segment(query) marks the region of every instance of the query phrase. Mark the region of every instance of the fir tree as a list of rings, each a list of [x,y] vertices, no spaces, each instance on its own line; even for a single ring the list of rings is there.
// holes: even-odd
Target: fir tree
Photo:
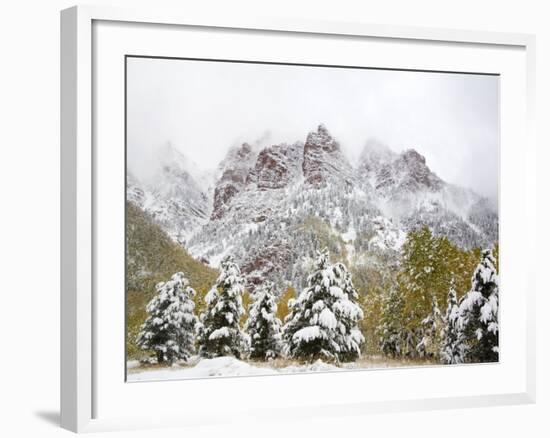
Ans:
[[[353,359],[359,355],[359,347],[364,340],[357,326],[358,321],[363,317],[362,311],[354,301],[357,297],[349,274],[342,264],[332,266],[329,262],[327,249],[318,253],[315,270],[308,278],[308,285],[300,294],[296,300],[290,300],[289,305],[291,312],[287,318],[284,330],[284,339],[286,343],[287,353],[290,357],[308,360],[327,359],[336,361]]]
[[[499,358],[499,338],[498,314],[499,296],[498,275],[495,267],[496,262],[490,250],[483,250],[481,260],[472,277],[472,283],[471,290],[460,300],[458,324],[461,340],[465,345],[465,362],[496,362]]]
[[[403,335],[402,354],[403,355],[410,358],[416,358],[419,356],[417,348],[418,344],[423,338],[423,328],[420,326],[413,329],[405,328],[402,334]]]
[[[441,346],[441,333],[443,322],[440,310],[437,303],[437,299],[433,296],[432,301],[432,309],[429,315],[422,320],[422,338],[416,348],[417,351],[420,357],[427,357],[431,358],[438,357]]]
[[[396,287],[392,287],[387,294],[382,297],[382,311],[381,324],[378,329],[380,336],[380,347],[383,353],[392,357],[398,357],[402,355],[403,335],[402,315],[403,307],[403,298],[400,292]]]
[[[244,291],[244,279],[241,275],[238,265],[234,263],[231,257],[226,257],[221,264],[221,273],[215,284],[205,297],[207,308],[205,312],[201,314],[198,333],[199,353],[202,357],[210,358],[229,355],[241,358],[245,356],[248,348],[248,338],[240,328],[240,318],[244,313],[242,301],[242,295]]]
[[[339,360],[345,362],[353,361],[360,357],[361,345],[366,341],[359,327],[359,323],[364,317],[363,312],[358,303],[359,295],[353,284],[352,277],[346,267],[343,263],[337,263],[333,268],[336,277],[339,281],[340,287],[346,296],[336,301],[333,306],[333,310],[336,317],[339,322],[339,332],[337,338],[337,342],[340,346]]]
[[[444,319],[444,324],[442,332],[442,346],[440,354],[441,362],[445,364],[458,364],[464,362],[463,351],[463,346],[461,340],[461,335],[458,326],[458,322],[459,310],[457,302],[457,297],[453,282],[449,288],[446,313]]]
[[[249,305],[248,319],[245,326],[245,329],[250,338],[250,358],[264,360],[273,359],[280,356],[282,346],[281,325],[281,321],[276,317],[277,307],[273,290],[273,283],[267,281],[253,294],[253,302]]]
[[[171,363],[179,359],[186,360],[195,352],[194,341],[195,328],[198,321],[194,313],[195,306],[193,299],[195,292],[190,286],[182,271],[173,275],[169,281],[156,284],[157,293],[148,304],[146,309],[149,316],[141,327],[136,342],[139,347],[145,350],[153,350],[156,354],[158,363],[167,362]]]

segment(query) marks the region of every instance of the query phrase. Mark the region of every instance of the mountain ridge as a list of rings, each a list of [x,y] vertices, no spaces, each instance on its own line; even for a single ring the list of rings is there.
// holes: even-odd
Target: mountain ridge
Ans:
[[[160,214],[150,214],[166,229],[179,236],[180,241],[196,259],[208,260],[215,268],[225,254],[234,254],[252,286],[265,277],[283,283],[297,283],[303,282],[304,256],[312,254],[322,239],[334,247],[332,252],[344,256],[350,264],[364,263],[366,251],[389,254],[397,253],[407,233],[426,225],[437,235],[444,235],[460,247],[488,246],[498,240],[498,216],[487,199],[470,190],[445,182],[430,169],[424,156],[412,148],[398,154],[379,142],[367,142],[356,166],[352,166],[343,153],[339,143],[322,123],[302,141],[277,144],[259,148],[246,143],[230,149],[218,166],[219,175],[209,192],[199,189],[191,174],[183,169],[184,178],[168,178],[161,185],[186,184],[186,190],[166,190],[169,194],[187,199],[168,199],[158,196],[156,204],[165,216],[174,215],[170,221]],[[128,197],[132,201],[141,199],[139,182],[129,178]],[[142,202],[141,207],[148,210],[147,204]],[[179,208],[168,208],[175,203]]]

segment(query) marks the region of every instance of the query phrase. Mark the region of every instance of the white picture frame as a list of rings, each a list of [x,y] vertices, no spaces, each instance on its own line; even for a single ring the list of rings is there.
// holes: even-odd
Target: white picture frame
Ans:
[[[61,426],[75,432],[201,424],[206,418],[198,401],[194,416],[175,411],[165,414],[159,410],[148,415],[102,415],[101,397],[105,400],[102,369],[110,364],[101,362],[97,353],[103,338],[96,328],[98,315],[97,286],[101,283],[99,265],[101,251],[97,241],[99,191],[95,183],[106,159],[96,154],[98,107],[96,92],[98,70],[95,64],[100,36],[94,29],[96,23],[130,23],[134,26],[181,26],[207,33],[211,30],[236,29],[252,40],[264,31],[276,36],[331,36],[390,41],[412,45],[432,44],[471,47],[481,46],[491,49],[521,53],[521,76],[526,82],[521,87],[525,118],[517,122],[520,129],[514,139],[521,141],[520,153],[525,160],[518,177],[521,181],[517,195],[525,201],[520,213],[529,224],[524,234],[524,241],[517,243],[512,234],[503,233],[501,239],[513,241],[523,249],[534,247],[535,197],[535,146],[533,134],[535,40],[533,35],[388,26],[360,23],[320,22],[294,19],[290,20],[248,18],[237,12],[231,17],[195,16],[192,11],[172,13],[154,9],[138,11],[94,6],[78,6],[61,11]],[[321,399],[301,400],[300,409],[282,404],[278,411],[250,411],[248,415],[278,415],[282,412],[293,418],[310,417],[314,415],[359,415],[371,412],[394,412],[408,410],[532,403],[535,399],[535,343],[534,274],[529,266],[522,266],[515,274],[521,287],[520,305],[505,316],[521,319],[521,351],[515,353],[521,366],[516,367],[514,389],[479,393],[465,392],[461,395],[418,396],[396,392],[388,398],[355,399],[345,403],[345,393],[333,405]],[[193,389],[199,386],[230,385],[234,379],[193,382]],[[167,391],[169,383],[149,382],[147,388],[153,391]],[[357,373],[347,373],[345,379],[350,382],[373,370]],[[516,219],[509,221],[508,230],[513,233]],[[510,177],[502,166],[501,182]],[[221,412],[217,419],[221,422],[229,420]],[[403,379],[411,370],[400,370]],[[246,379],[240,380],[243,389],[248,386]],[[244,408],[233,413],[245,415]],[[459,372],[456,366],[446,372]],[[501,200],[509,194],[501,192]],[[305,377],[289,377],[295,381]],[[119,314],[121,324],[125,316]],[[107,324],[117,324],[113,319]],[[508,281],[505,272],[503,282]]]

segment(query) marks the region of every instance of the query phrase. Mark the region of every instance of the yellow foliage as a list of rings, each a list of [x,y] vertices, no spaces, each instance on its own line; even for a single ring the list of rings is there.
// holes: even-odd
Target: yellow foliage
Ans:
[[[252,300],[250,293],[246,290],[245,290],[242,295],[242,304],[245,310],[245,312],[241,317],[239,322],[241,326],[242,327],[245,323],[248,316],[248,310]]]
[[[276,316],[283,322],[286,317],[290,312],[288,305],[288,300],[292,298],[296,298],[296,292],[294,288],[290,286],[283,293],[279,299],[278,303]]]

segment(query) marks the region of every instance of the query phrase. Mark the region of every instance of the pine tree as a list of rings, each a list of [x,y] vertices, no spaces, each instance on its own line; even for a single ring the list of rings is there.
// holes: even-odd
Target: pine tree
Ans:
[[[249,305],[248,319],[245,326],[245,329],[250,338],[250,358],[264,360],[273,359],[281,355],[282,342],[281,325],[281,321],[276,317],[277,307],[273,290],[273,283],[267,281],[253,294],[253,302]]]
[[[207,307],[205,312],[201,314],[198,333],[199,353],[202,357],[209,358],[230,355],[240,359],[245,356],[248,348],[248,338],[240,326],[240,318],[244,313],[242,301],[242,295],[244,291],[244,279],[241,275],[238,265],[234,263],[231,257],[226,257],[221,264],[221,273],[215,284],[205,297]]]
[[[445,364],[458,364],[464,362],[463,346],[461,340],[461,335],[458,326],[458,322],[459,310],[457,302],[457,297],[453,282],[449,288],[446,313],[444,319],[444,324],[442,332],[442,346],[440,354],[441,362]]]
[[[157,293],[145,308],[149,316],[141,327],[136,342],[139,347],[145,350],[153,350],[156,354],[158,363],[167,362],[171,363],[179,359],[186,360],[195,352],[194,339],[195,330],[198,320],[194,313],[195,306],[193,299],[195,292],[190,286],[182,271],[173,275],[169,281],[156,284]]]
[[[363,312],[358,303],[359,299],[359,295],[353,284],[351,273],[347,269],[343,263],[337,263],[333,268],[336,277],[339,281],[340,287],[346,296],[336,301],[332,308],[336,317],[339,322],[339,331],[336,342],[340,345],[340,352],[338,356],[339,360],[345,362],[353,361],[360,357],[362,344],[366,341],[359,327],[359,323],[364,317]]]
[[[308,360],[327,359],[336,361],[349,360],[359,355],[359,347],[364,340],[357,326],[358,321],[364,317],[360,308],[354,301],[357,297],[351,279],[344,266],[340,264],[332,266],[329,262],[327,249],[319,252],[314,271],[308,278],[308,285],[300,294],[296,300],[290,300],[289,305],[291,312],[285,321],[284,332],[287,353],[290,357]]]
[[[496,261],[493,256],[491,250],[483,250],[481,257],[481,261],[473,273],[471,290],[461,299],[459,309],[458,326],[460,330],[461,341],[465,343],[465,362],[495,362],[499,360],[498,337],[499,333],[498,318],[499,293],[498,276],[495,265]]]
[[[437,303],[437,299],[433,296],[432,301],[432,309],[429,315],[422,320],[422,338],[416,347],[416,349],[420,357],[424,357],[435,358],[439,356],[439,352],[441,348],[441,333],[443,322],[440,310]]]
[[[380,347],[383,353],[392,357],[398,357],[403,354],[404,328],[402,324],[403,298],[398,288],[392,287],[387,294],[382,297],[382,311],[381,324],[378,329],[380,336]]]

